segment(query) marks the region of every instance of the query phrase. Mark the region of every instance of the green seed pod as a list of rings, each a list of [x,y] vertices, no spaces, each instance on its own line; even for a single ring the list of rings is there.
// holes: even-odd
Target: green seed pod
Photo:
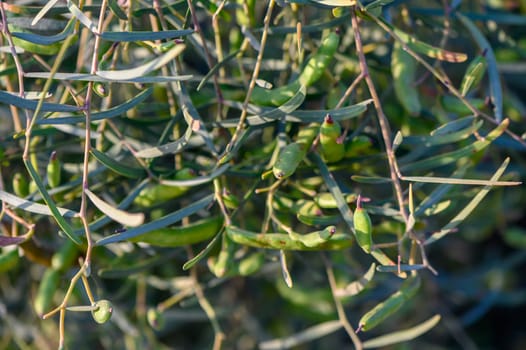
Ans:
[[[0,255],[0,273],[3,273],[12,269],[17,265],[20,259],[17,248],[11,250],[6,252],[2,252]]]
[[[147,319],[148,323],[153,329],[158,330],[162,329],[164,327],[165,323],[165,318],[162,312],[160,311],[156,308],[149,308],[147,312]]]
[[[93,90],[99,97],[104,98],[108,96],[109,94],[109,89],[107,84],[100,82],[95,82],[93,85]]]
[[[267,105],[280,106],[292,97],[299,89],[301,85],[308,87],[312,85],[319,80],[335,54],[339,43],[339,35],[332,31],[322,42],[318,52],[309,58],[303,70],[299,75],[298,79],[286,85],[273,89],[264,89],[256,86],[254,89],[250,98],[251,102],[260,105]]]
[[[305,154],[304,147],[300,144],[296,142],[284,146],[281,151],[273,167],[273,173],[276,178],[279,179],[290,177],[295,171],[303,159]]]
[[[34,308],[37,315],[42,316],[49,308],[53,300],[54,295],[59,286],[60,280],[60,273],[56,269],[48,268],[45,272],[41,280],[34,303]]]
[[[51,266],[55,269],[61,271],[65,270],[72,266],[78,256],[79,252],[78,248],[75,242],[71,240],[67,239],[62,245],[58,251],[54,254],[51,259]]]
[[[252,274],[260,270],[265,260],[265,255],[261,252],[256,252],[252,254],[239,261],[237,269],[238,269],[239,275],[243,276],[247,276]]]
[[[231,240],[227,235],[223,235],[222,240],[222,245],[221,249],[217,258],[209,267],[211,267],[211,271],[217,278],[223,277],[230,271],[232,270],[233,266],[234,256],[234,252],[235,246]]]
[[[223,189],[222,198],[224,203],[226,207],[233,210],[238,208],[239,204],[239,201],[237,197],[232,194],[225,188]]]
[[[203,219],[184,226],[172,227],[168,227],[155,230],[146,233],[129,239],[128,240],[132,242],[143,242],[154,246],[165,247],[175,247],[195,244],[211,238],[219,232],[223,224],[223,218],[219,216],[214,216],[214,217]]]
[[[303,70],[298,77],[300,84],[308,87],[312,85],[320,79],[325,70],[329,65],[338,47],[340,38],[338,34],[334,32],[330,32],[327,37],[324,38],[318,51],[316,54],[309,58]]]
[[[111,302],[107,300],[103,299],[94,303],[94,307],[96,308],[91,311],[91,313],[93,318],[97,323],[101,324],[105,323],[110,319],[112,315],[113,309]]]
[[[317,231],[312,233],[313,235],[308,234],[304,235],[297,233],[288,234],[274,233],[259,233],[248,231],[231,225],[226,227],[226,234],[236,243],[257,248],[291,250],[305,250],[309,251],[322,250],[339,250],[349,248],[352,244],[352,238],[348,235],[334,233],[331,226],[322,231]],[[309,246],[305,245],[302,241],[307,241]],[[297,237],[299,239],[293,239],[291,236]]]
[[[47,166],[47,176],[48,184],[51,188],[55,188],[59,186],[61,182],[61,166],[59,161],[57,157],[56,151],[53,151],[50,157],[50,159]]]
[[[353,223],[355,232],[355,236],[358,244],[366,253],[371,253],[372,241],[372,225],[371,220],[367,212],[361,206],[361,198],[359,194],[357,201],[357,207],[354,212],[353,219]]]
[[[143,207],[149,207],[179,197],[187,192],[191,188],[180,186],[171,186],[160,184],[151,184],[143,189],[134,200],[134,203]],[[175,175],[175,180],[188,180],[194,178],[196,175],[194,170],[189,168],[185,168],[178,171]]]
[[[300,234],[292,232],[288,232],[292,239],[300,242],[309,248],[313,248],[318,246],[326,242],[335,234],[336,230],[335,226],[327,226],[324,230],[312,232],[307,234]]]
[[[18,172],[14,175],[13,180],[13,189],[15,194],[20,197],[25,197],[29,195],[29,183],[27,179],[22,173]]]
[[[407,112],[414,116],[420,115],[421,106],[417,90],[414,85],[417,71],[417,61],[405,51],[400,43],[396,41],[392,50],[391,63],[391,68],[393,79],[395,93],[399,101]]]
[[[462,96],[465,96],[472,88],[477,86],[483,78],[487,68],[487,60],[485,56],[486,50],[482,54],[475,57],[471,62],[467,68],[460,86],[459,92],[460,92]]]
[[[317,203],[320,208],[329,209],[337,209],[338,205],[332,193],[328,192],[324,192],[320,193],[317,193],[315,198],[314,196],[314,201]],[[355,194],[347,194],[343,196],[345,197],[344,198],[347,203],[351,203],[356,201],[357,197]]]
[[[401,306],[415,295],[420,285],[420,279],[417,277],[413,277],[404,282],[400,290],[396,292],[383,302],[377,305],[363,316],[359,321],[359,330],[363,331],[367,331],[375,327],[398,310]]]
[[[338,139],[341,135],[341,129],[340,124],[336,121],[335,121],[328,113],[320,127],[320,139],[321,153],[323,158],[328,162],[336,162],[340,160],[344,157],[345,153],[345,145]]]

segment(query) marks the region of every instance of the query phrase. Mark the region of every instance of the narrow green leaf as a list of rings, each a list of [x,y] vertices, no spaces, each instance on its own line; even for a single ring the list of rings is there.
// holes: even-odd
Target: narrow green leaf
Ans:
[[[353,213],[349,207],[346,200],[344,195],[338,185],[336,181],[323,161],[319,155],[312,153],[310,156],[314,161],[317,166],[319,171],[321,175],[324,180],[327,187],[333,196],[337,204],[339,211],[350,230],[354,235]]]
[[[460,185],[471,185],[480,186],[484,185],[491,186],[516,186],[522,184],[522,182],[514,181],[494,181],[488,180],[468,179],[454,178],[436,177],[414,176],[402,176],[401,180],[414,182],[431,183],[451,184]]]
[[[44,5],[34,18],[32,22],[31,23],[32,26],[36,25],[48,12],[59,0],[49,0],[46,5]]]
[[[39,191],[56,221],[59,226],[68,237],[70,239],[80,246],[81,242],[75,235],[73,229],[64,218],[51,197],[47,191],[38,173],[34,168],[30,160],[26,159],[25,158],[24,163],[31,177],[37,186]]]
[[[176,81],[172,83],[172,87],[177,97],[178,103],[182,110],[185,119],[189,125],[193,125],[193,123],[198,122],[200,129],[195,132],[202,137],[206,144],[209,150],[214,156],[219,156],[212,138],[210,134],[207,130],[200,116],[191,99],[185,86],[180,81]],[[175,74],[179,74],[178,73],[176,65],[171,65],[172,70]]]
[[[104,39],[110,41],[125,42],[148,41],[152,41],[170,39],[174,38],[188,35],[194,32],[192,29],[186,29],[182,30],[174,30],[152,31],[119,32],[104,32],[99,35]]]
[[[323,337],[335,332],[342,328],[341,321],[336,320],[324,322],[287,337],[265,341],[259,343],[259,349],[264,350],[268,350],[287,349],[295,347]]]
[[[198,92],[202,88],[211,77],[222,67],[231,60],[236,57],[240,50],[236,50],[228,55],[220,62],[219,62],[210,69],[207,73],[201,80],[199,84],[196,89]]]
[[[154,230],[166,227],[187,217],[208,206],[214,199],[214,194],[211,194],[195,202],[190,205],[165,216],[161,218],[138,227],[123,232],[108,236],[97,241],[95,245],[100,246],[123,241]]]
[[[354,181],[359,183],[372,184],[381,184],[390,183],[393,181],[389,178],[385,177],[363,176],[359,175],[352,175],[351,178]]]
[[[124,210],[128,208],[132,204],[134,200],[139,194],[150,182],[148,178],[147,178],[142,181],[134,188],[133,188],[117,207],[119,209]],[[102,216],[89,224],[90,230],[95,231],[111,222],[111,218],[107,216]],[[74,232],[78,234],[84,230],[79,230]],[[104,168],[101,169],[105,170]]]
[[[407,329],[383,335],[376,338],[371,339],[362,343],[364,349],[386,347],[386,346],[402,342],[410,341],[427,332],[437,325],[441,318],[441,315],[436,315],[431,318],[417,326]]]
[[[479,47],[481,52],[484,51],[486,52],[485,56],[487,61],[487,65],[490,89],[490,95],[496,121],[500,123],[503,119],[503,99],[502,90],[496,57],[490,44],[474,23],[469,19],[456,11],[456,15],[461,22],[468,30],[473,37]]]
[[[401,40],[405,44],[410,47],[414,51],[428,56],[429,57],[444,61],[456,63],[463,62],[468,59],[466,53],[461,53],[449,51],[428,44],[421,41],[386,22],[383,18],[374,16],[370,13],[367,14],[374,17],[381,25],[386,27],[395,32],[395,33]]]
[[[63,73],[59,72],[54,74],[54,75],[49,72],[28,72],[23,75],[28,78],[41,78],[48,79],[50,78],[58,80],[84,81],[103,82],[114,82],[114,80],[97,75],[82,73]],[[192,78],[192,75],[179,75],[177,76],[139,76],[134,78],[121,80],[117,81],[120,83],[167,83],[182,80],[188,80]]]
[[[145,169],[125,165],[111,157],[101,152],[96,149],[92,148],[90,152],[98,161],[113,171],[123,176],[131,178],[142,178],[145,174]]]
[[[498,137],[504,132],[509,124],[509,120],[507,118],[484,138],[476,141],[469,145],[455,151],[431,157],[405,165],[401,166],[401,170],[405,171],[416,170],[424,170],[438,167],[453,163],[460,159],[471,156],[472,154],[480,151],[487,147]]]
[[[327,114],[330,114],[333,119],[339,122],[356,117],[363,113],[367,110],[367,105],[371,103],[371,98],[351,106],[344,107],[336,110],[295,110],[289,113],[285,117],[285,121],[299,123],[318,122],[322,122]],[[268,115],[262,116],[273,109],[269,108],[263,108],[252,105],[249,108],[249,112],[256,115],[247,118],[247,124],[253,126],[263,125],[282,118],[282,117],[278,115],[274,118]],[[229,119],[217,123],[224,127],[234,127],[237,125],[238,119]],[[225,104],[235,108],[242,109],[242,103],[231,101],[226,101]]]
[[[427,265],[419,264],[409,265],[403,264],[399,264],[401,265],[383,266],[379,266],[375,269],[379,272],[386,272],[411,271],[415,271],[427,268]]]
[[[126,226],[135,227],[143,224],[145,217],[143,213],[129,213],[119,209],[115,208],[97,196],[92,192],[89,189],[85,189],[85,192],[91,201],[99,210],[112,219],[117,222],[121,224]]]
[[[112,118],[123,115],[126,111],[130,110],[144,101],[152,94],[154,88],[147,88],[131,99],[127,101],[122,104],[105,110],[100,112],[95,112],[91,114],[91,122]],[[36,124],[46,125],[69,124],[74,124],[81,123],[85,122],[85,116],[62,116],[64,117],[51,118],[38,120]]]
[[[192,134],[194,129],[198,130],[199,128],[198,121],[193,120],[191,125],[188,125],[186,130],[183,136],[177,140],[173,142],[159,146],[154,147],[141,150],[134,155],[139,158],[154,158],[162,156],[169,154],[174,154],[179,152],[183,150],[187,144]]]
[[[0,91],[0,102],[8,105],[12,105],[20,108],[32,110],[36,110],[39,102],[17,96],[16,94],[4,91]],[[63,104],[47,103],[43,103],[40,112],[76,112],[80,110],[80,108],[76,106],[69,105]]]
[[[50,45],[59,42],[63,41],[65,39],[74,32],[75,21],[71,20],[68,24],[63,31],[55,35],[48,36],[35,34],[27,32],[12,32],[11,34],[15,37],[35,44],[42,45]]]
[[[128,19],[126,14],[121,8],[119,5],[119,4],[118,0],[109,0],[108,4],[110,9],[120,20],[127,21]]]
[[[464,129],[473,124],[476,118],[473,116],[468,116],[466,117],[460,118],[444,124],[430,132],[430,136],[444,136],[451,133]]]
[[[405,138],[404,140],[406,144],[411,144],[415,145],[428,147],[445,144],[449,144],[463,140],[474,134],[483,124],[483,120],[478,120],[469,126],[463,129],[459,130],[455,132],[445,133],[436,133],[429,136],[410,136]]]
[[[223,235],[224,230],[224,226],[207,245],[205,248],[194,257],[187,261],[183,266],[183,270],[187,270],[193,267],[194,265],[207,256],[210,252],[221,239]]]
[[[160,183],[166,185],[170,186],[183,187],[191,187],[200,185],[206,183],[210,182],[214,179],[223,174],[230,166],[230,164],[223,164],[215,169],[208,175],[196,177],[188,180],[161,180]]]
[[[52,216],[53,214],[51,210],[48,206],[33,202],[16,196],[7,192],[0,190],[0,200],[11,205],[12,206],[33,213]],[[78,216],[78,213],[72,210],[64,208],[57,207],[58,212],[65,217],[74,217]]]
[[[375,274],[376,268],[376,264],[372,263],[369,268],[367,272],[359,279],[350,283],[346,287],[335,290],[335,296],[340,298],[349,297],[359,294],[363,290],[364,290],[373,278]]]
[[[92,33],[97,34],[98,34],[97,26],[96,26],[94,22],[85,15],[71,0],[67,0],[67,7],[70,13],[80,22],[89,29]]]
[[[430,208],[438,203],[443,200],[444,196],[449,192],[453,185],[449,184],[442,184],[434,189],[430,195],[425,198],[415,210],[415,217],[419,217],[422,214],[429,208]],[[465,165],[456,170],[450,177],[462,177],[468,169],[468,165]]]
[[[118,81],[134,79],[140,77],[147,75],[152,72],[162,67],[170,62],[185,50],[185,45],[176,45],[175,47],[163,55],[152,60],[142,65],[135,68],[122,70],[98,71],[95,73],[99,76],[112,81]]]
[[[447,224],[438,232],[435,233],[424,242],[425,245],[430,244],[435,242],[451,232],[467,218],[476,207],[484,198],[488,194],[492,187],[492,186],[487,185],[481,189],[467,205]],[[501,177],[509,163],[510,159],[506,158],[505,160],[497,170],[490,180],[495,183]]]

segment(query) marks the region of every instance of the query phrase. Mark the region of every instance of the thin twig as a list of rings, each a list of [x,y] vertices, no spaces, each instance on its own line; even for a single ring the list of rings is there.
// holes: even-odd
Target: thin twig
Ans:
[[[352,20],[356,49],[359,60],[362,73],[366,82],[376,110],[383,140],[385,145],[390,171],[390,175],[398,202],[400,213],[406,223],[408,222],[408,215],[404,203],[403,191],[400,183],[398,167],[392,146],[391,134],[392,134],[389,122],[383,110],[380,99],[373,81],[369,74],[368,67],[364,53],[361,38],[359,25],[355,7],[353,7],[351,11]]]
[[[321,253],[325,265],[326,271],[327,276],[336,308],[339,319],[350,338],[353,343],[356,350],[360,350],[363,348],[361,341],[356,334],[345,313],[343,306],[341,302],[337,297],[336,292],[338,289],[331,261],[327,257],[324,253]]]
[[[260,48],[256,61],[254,69],[245,99],[243,103],[242,110],[236,129],[231,139],[227,145],[225,150],[224,155],[228,154],[233,148],[237,140],[240,136],[242,131],[245,127],[245,124],[248,113],[248,106],[250,99],[252,93],[255,87],[261,67],[269,30],[271,19],[272,12],[275,4],[275,0],[270,0],[268,5],[267,12],[264,19],[264,27],[261,39]]]

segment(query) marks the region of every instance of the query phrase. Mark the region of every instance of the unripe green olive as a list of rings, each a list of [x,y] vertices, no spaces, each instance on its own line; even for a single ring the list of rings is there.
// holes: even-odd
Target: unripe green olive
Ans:
[[[111,317],[113,310],[112,303],[108,300],[103,299],[96,302],[95,302],[94,306],[96,307],[95,309],[91,311],[93,319],[97,322],[97,323],[102,324],[108,321]]]
[[[153,329],[158,330],[162,329],[163,328],[165,323],[165,319],[161,311],[160,311],[156,308],[150,308],[147,312],[147,320],[149,324]]]

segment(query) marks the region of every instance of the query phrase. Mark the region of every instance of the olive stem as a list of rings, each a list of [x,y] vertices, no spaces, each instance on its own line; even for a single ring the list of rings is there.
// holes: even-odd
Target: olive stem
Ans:
[[[358,350],[364,349],[363,348],[361,341],[356,334],[359,330],[359,329],[355,331],[349,321],[346,315],[342,304],[338,298],[336,292],[338,289],[331,261],[327,258],[326,254],[322,253],[322,257],[325,265],[326,271],[327,276],[336,308],[339,319],[354,345],[355,349]]]

